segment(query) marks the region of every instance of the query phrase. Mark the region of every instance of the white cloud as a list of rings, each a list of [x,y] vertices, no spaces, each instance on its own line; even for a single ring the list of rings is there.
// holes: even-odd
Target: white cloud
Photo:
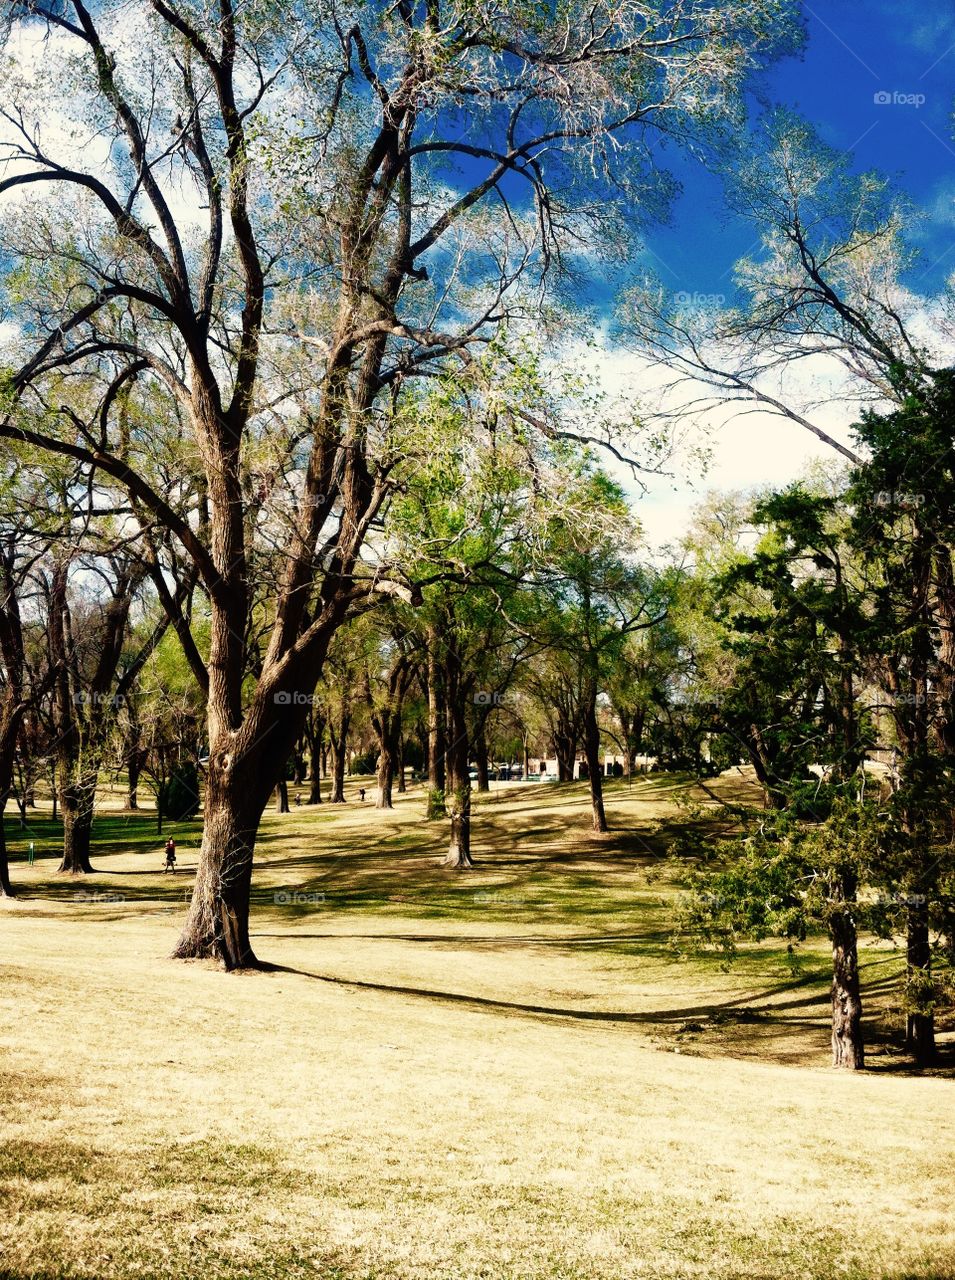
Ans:
[[[712,490],[752,491],[766,486],[781,487],[802,476],[814,462],[841,471],[847,459],[794,421],[748,404],[730,402],[716,408],[702,409],[680,428],[682,440],[665,476],[643,476],[645,492],[628,469],[607,456],[606,466],[633,496],[635,510],[654,549],[675,540],[688,528],[693,508]],[[844,372],[830,358],[811,357],[790,366],[781,386],[770,387],[836,440],[851,448],[851,425],[859,417],[859,403],[847,393]],[[620,348],[607,347],[595,352],[591,347],[564,354],[563,359],[584,367],[610,395],[635,396],[649,410],[662,407],[669,375],[635,354]],[[685,398],[713,392],[701,385],[684,389]],[[709,447],[711,464],[704,470],[697,451]]]

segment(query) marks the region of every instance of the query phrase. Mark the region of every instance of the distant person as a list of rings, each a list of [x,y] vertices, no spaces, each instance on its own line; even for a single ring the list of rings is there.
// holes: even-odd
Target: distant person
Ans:
[[[170,837],[165,846],[165,857],[164,874],[167,870],[175,875],[176,855],[176,849],[174,840]]]
[[[361,802],[364,802],[365,798],[366,790],[365,788],[359,788],[359,797]]]

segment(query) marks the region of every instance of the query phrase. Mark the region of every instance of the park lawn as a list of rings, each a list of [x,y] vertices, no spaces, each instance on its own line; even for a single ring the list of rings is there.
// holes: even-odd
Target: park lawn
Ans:
[[[165,877],[151,816],[126,818],[105,806],[93,852],[97,874],[80,883],[55,876],[54,827],[30,815],[39,862],[11,866],[21,897],[0,908],[0,1099],[2,1106],[0,1277],[270,1277],[625,1280],[629,1277],[841,1277],[946,1280],[955,1277],[955,1095],[949,1073],[908,1075],[892,1041],[897,950],[868,943],[862,954],[876,1070],[854,1078],[828,1071],[826,946],[820,938],[805,947],[797,969],[780,943],[749,948],[729,972],[709,958],[676,959],[667,942],[678,885],[665,848],[682,820],[678,780],[654,777],[609,788],[610,837],[586,833],[586,788],[502,787],[476,807],[474,873],[450,873],[436,866],[445,831],[421,820],[421,794],[410,794],[389,814],[356,802],[267,816],[260,846],[252,924],[255,947],[271,972],[227,975],[206,964],[168,961],[196,856],[198,826],[175,828],[183,874]]]

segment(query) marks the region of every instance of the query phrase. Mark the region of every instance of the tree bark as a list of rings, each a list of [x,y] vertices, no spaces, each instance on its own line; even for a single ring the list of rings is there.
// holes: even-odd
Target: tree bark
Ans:
[[[332,758],[332,793],[330,797],[330,803],[345,803],[344,786],[347,746],[347,739],[350,722],[350,715],[343,711],[337,725],[329,725],[330,746]]]
[[[834,1067],[849,1070],[862,1070],[864,1066],[864,1044],[862,1034],[862,1004],[858,963],[857,934],[854,919],[848,910],[836,910],[830,918],[829,927],[832,946],[832,959],[833,971],[831,989],[832,1017],[832,1050]]]
[[[306,804],[312,805],[324,803],[321,791],[321,779],[320,770],[315,770],[311,779],[309,796]]]
[[[9,874],[9,863],[6,842],[4,819],[4,812],[6,804],[6,796],[0,793],[0,897],[10,898],[15,896]]]
[[[486,793],[490,791],[489,780],[489,771],[488,750],[486,736],[486,726],[483,717],[479,724],[474,746],[474,756],[477,773],[477,792]]]
[[[450,654],[446,674],[449,744],[447,750],[446,800],[451,823],[449,849],[443,865],[457,869],[467,869],[475,866],[470,853],[471,830],[471,785],[469,773],[470,744],[467,712],[465,701],[468,693],[456,655]]]
[[[427,672],[428,696],[428,782],[427,819],[444,817],[447,811],[445,795],[447,780],[446,739],[445,734],[446,716],[445,692],[441,665],[438,660],[438,638],[435,629],[430,629],[428,637]]]
[[[573,782],[576,759],[576,737],[567,727],[559,726],[554,735],[554,749],[557,762],[558,782]]]
[[[283,778],[279,780],[276,789],[276,808],[278,813],[283,814],[290,812],[288,785],[287,779]]]
[[[221,761],[209,762],[205,795],[203,837],[192,900],[186,925],[173,954],[177,958],[206,958],[218,960],[229,970],[258,967],[258,962],[249,939],[249,906],[254,844],[262,811],[241,775],[230,773]]]
[[[324,771],[324,733],[325,725],[324,718],[319,715],[315,715],[308,727],[307,736],[309,768],[308,777],[310,784],[310,790],[307,804],[312,805],[322,803],[321,781]]]
[[[131,811],[138,811],[138,787],[141,775],[144,753],[137,748],[133,748],[127,757],[128,786],[126,807]]]
[[[63,857],[57,872],[69,874],[87,874],[93,871],[90,859],[91,838],[96,778],[78,781],[73,780],[61,785],[60,798],[63,823]]]
[[[600,757],[600,733],[596,708],[596,689],[592,688],[587,695],[584,711],[584,749],[587,764],[591,799],[593,830],[597,833],[606,833],[608,829],[603,799],[602,776]]]
[[[381,738],[376,777],[377,787],[375,807],[381,809],[393,809],[393,788],[396,764],[389,733],[384,733]]]
[[[934,1013],[918,1007],[924,1003],[925,989],[931,981],[931,944],[927,901],[914,903],[908,907],[907,940],[907,982],[909,1006],[906,1023],[906,1047],[918,1066],[928,1066],[936,1059],[936,1050]]]

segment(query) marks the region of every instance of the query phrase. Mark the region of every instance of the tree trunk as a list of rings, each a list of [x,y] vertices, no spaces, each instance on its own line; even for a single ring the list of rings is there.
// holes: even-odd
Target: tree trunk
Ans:
[[[836,910],[830,918],[829,925],[832,948],[833,975],[831,989],[833,1067],[859,1071],[864,1068],[864,1046],[862,1034],[862,1005],[859,975],[856,926],[852,916],[848,910]]]
[[[277,785],[276,790],[276,808],[278,813],[283,814],[290,813],[288,785],[287,779],[282,778]]]
[[[0,897],[10,898],[15,896],[10,879],[9,870],[8,854],[5,835],[4,814],[6,806],[6,795],[0,794]]]
[[[573,782],[576,751],[576,739],[568,731],[558,730],[554,737],[554,749],[557,762],[558,782]]]
[[[600,758],[600,733],[596,709],[596,690],[594,689],[587,698],[584,717],[584,746],[587,765],[592,809],[593,830],[597,833],[607,833],[608,827],[604,807]]]
[[[392,735],[387,732],[382,735],[380,742],[380,749],[377,767],[377,789],[375,807],[381,809],[393,809],[392,795],[395,772],[395,757],[390,739]]]
[[[443,865],[457,869],[466,869],[474,866],[470,851],[471,819],[471,785],[468,765],[470,750],[466,713],[461,704],[463,691],[452,687],[449,679],[448,702],[450,744],[447,753],[447,801],[451,824],[449,850]]]
[[[931,981],[931,945],[927,901],[921,901],[909,906],[907,938],[907,1004],[906,1047],[918,1066],[929,1066],[936,1058],[934,1015],[925,1004]]]
[[[63,857],[57,872],[71,874],[84,874],[93,872],[90,860],[90,850],[96,780],[87,779],[78,782],[74,781],[61,785],[60,798],[63,823]]]
[[[322,803],[321,780],[324,773],[324,719],[317,716],[311,727],[311,736],[309,740],[309,773],[310,791],[307,803],[311,805]]]
[[[331,803],[345,803],[344,786],[347,746],[347,740],[350,717],[346,712],[341,714],[337,728],[330,727],[329,733],[332,758],[332,793],[330,799]]]
[[[138,787],[141,775],[144,753],[138,749],[133,749],[127,757],[128,787],[126,807],[131,811],[138,811]]]
[[[67,808],[64,801],[63,808],[64,824],[63,857],[57,872],[71,874],[87,874],[93,871],[90,860],[91,828],[90,815],[78,812],[74,807]]]
[[[489,792],[489,765],[485,723],[483,719],[479,725],[474,748],[475,765],[477,772],[477,790],[484,793]]]
[[[432,631],[429,635],[427,670],[428,694],[428,782],[427,819],[444,817],[447,810],[445,795],[447,775],[445,724],[446,720],[443,674],[437,659],[437,635]]]
[[[397,773],[397,789],[399,794],[404,794],[406,790],[405,763],[405,751],[404,736],[400,734],[398,742]]]
[[[210,760],[205,793],[203,837],[191,906],[185,927],[173,954],[177,958],[206,958],[218,960],[229,970],[258,967],[258,963],[249,939],[249,906],[254,844],[263,806],[258,803],[241,775],[228,775],[221,761]]]

